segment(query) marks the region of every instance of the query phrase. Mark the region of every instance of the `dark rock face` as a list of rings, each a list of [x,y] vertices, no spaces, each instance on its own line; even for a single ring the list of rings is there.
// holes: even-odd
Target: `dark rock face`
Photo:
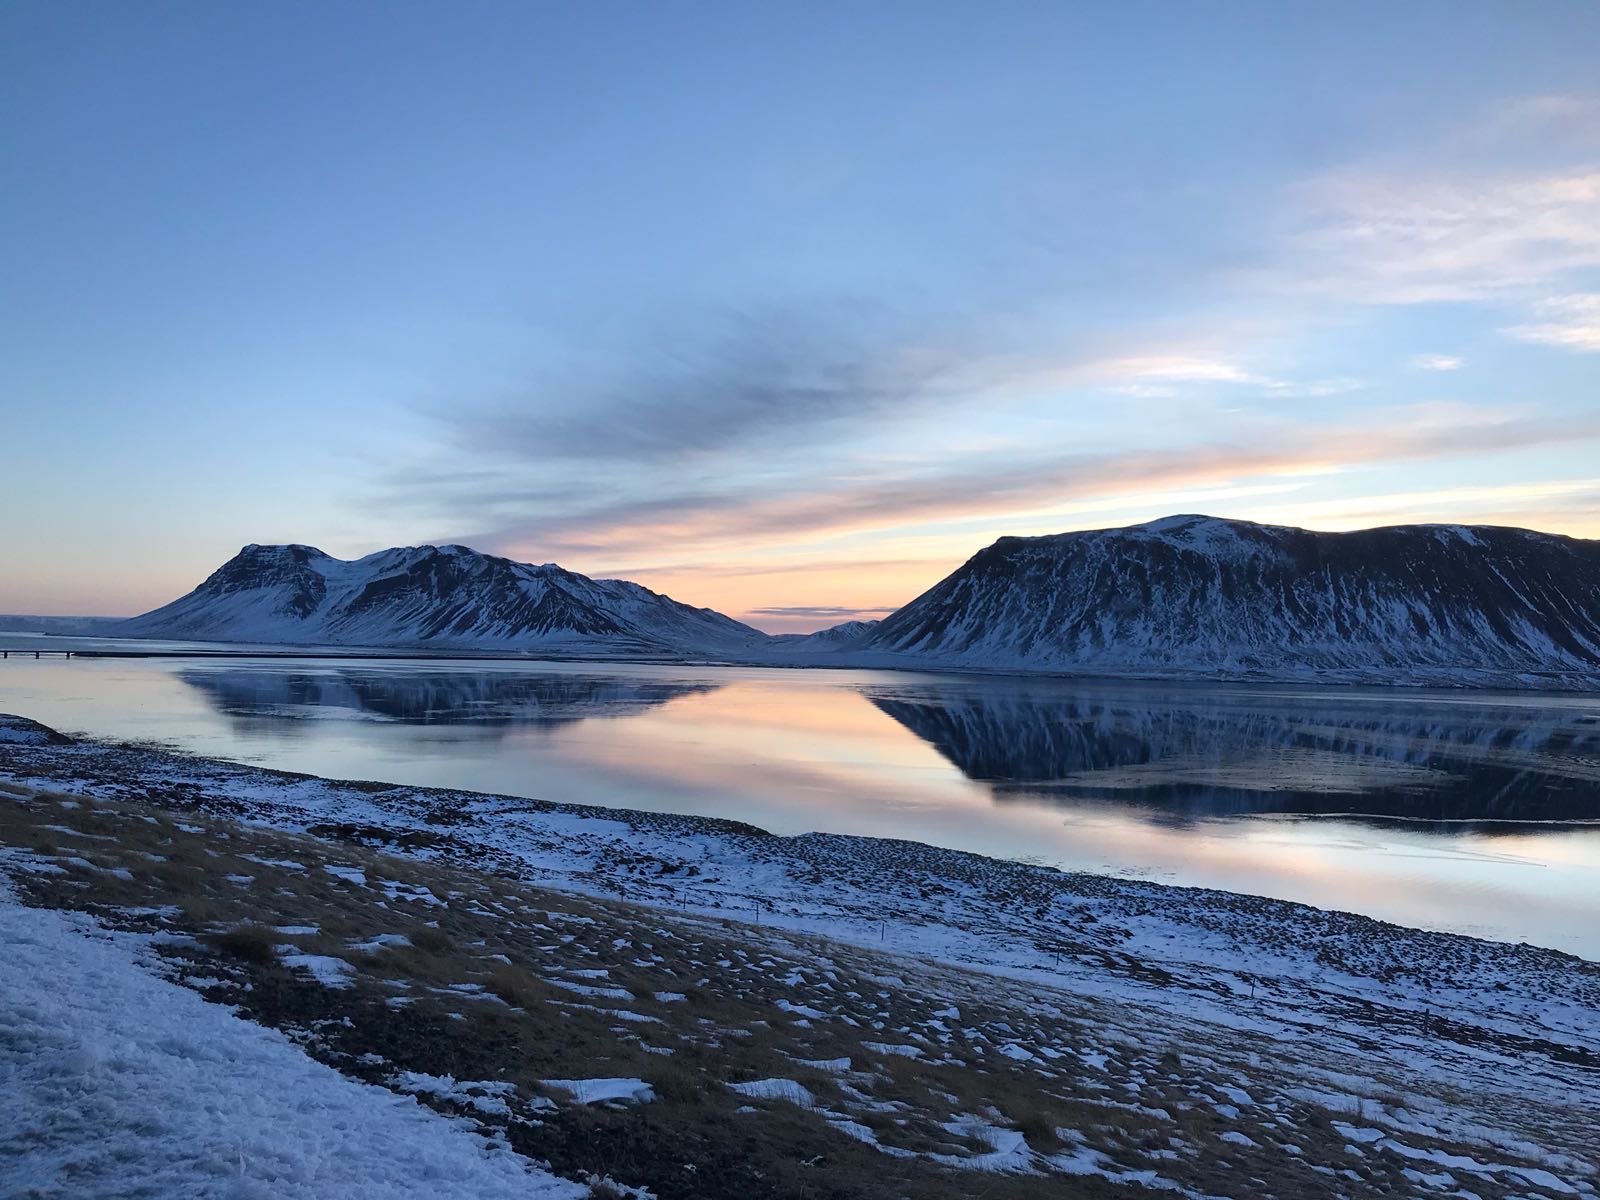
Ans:
[[[322,602],[326,593],[326,579],[312,564],[333,560],[322,551],[303,545],[265,546],[253,544],[247,546],[204,581],[199,589],[218,596],[269,589],[275,590],[281,594],[278,610],[285,615],[303,618],[309,616]]]
[[[344,606],[339,620],[352,626],[369,615],[398,615],[415,624],[422,640],[470,636],[486,617],[509,629],[537,636],[563,632],[588,636],[625,636],[628,631],[618,620],[593,604],[585,603],[562,588],[559,568],[530,568],[503,558],[424,547],[395,573],[374,577]],[[523,587],[530,571],[536,571],[544,586],[538,589]]]
[[[928,592],[880,623],[861,643],[862,647],[962,665],[1136,673],[1349,674],[1353,677],[1466,674],[1600,676],[1600,543],[1500,527],[1410,526],[1333,534],[1187,515],[1122,529],[998,540]]]
[[[689,607],[630,582],[592,579],[551,564],[533,566],[455,546],[429,546],[388,550],[349,563],[309,546],[247,546],[191,593],[168,605],[117,625],[115,634],[263,643],[292,642],[346,645],[426,645],[515,648],[556,643],[628,653],[726,653],[765,641],[765,635],[713,611]]]

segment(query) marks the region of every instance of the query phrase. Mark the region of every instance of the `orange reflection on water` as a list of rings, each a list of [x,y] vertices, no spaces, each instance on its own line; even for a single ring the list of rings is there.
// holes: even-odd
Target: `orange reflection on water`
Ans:
[[[318,774],[509,793],[551,800],[730,817],[785,834],[819,831],[902,838],[986,854],[1291,899],[1410,924],[1522,938],[1600,957],[1600,827],[1426,825],[1416,821],[1222,814],[1272,806],[1273,788],[1337,779],[1341,803],[1361,804],[1361,788],[1414,779],[1431,730],[1460,728],[1467,761],[1518,734],[1517,771],[1538,764],[1539,729],[1586,728],[1600,702],[1526,696],[1498,699],[1155,687],[959,679],[866,672],[568,664],[437,667],[381,663],[357,668],[271,664],[198,671],[151,663],[14,664],[0,676],[0,711],[18,711],[62,728],[109,736],[165,739],[199,752]],[[485,719],[467,714],[400,720],[380,708],[413,683],[432,696],[527,680],[595,687],[596,698]],[[1061,760],[1069,778],[1030,775],[1027,761],[1006,777],[1007,752],[1052,738],[1087,755]],[[315,711],[282,701],[290,677],[323,684]],[[1273,742],[1274,724],[1305,710],[1289,742]],[[951,740],[970,735],[991,740],[967,747]],[[633,698],[607,701],[608,688]]]

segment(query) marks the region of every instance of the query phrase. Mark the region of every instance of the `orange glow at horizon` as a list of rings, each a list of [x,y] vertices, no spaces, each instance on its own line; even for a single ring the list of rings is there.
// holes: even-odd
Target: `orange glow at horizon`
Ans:
[[[562,566],[591,576],[631,579],[686,604],[709,607],[771,633],[804,633],[854,619],[876,619],[920,595],[1000,536],[1030,536],[1131,524],[1178,512],[1193,512],[1336,532],[1394,524],[1447,523],[1511,525],[1600,540],[1600,478],[1533,483],[1311,498],[1298,486],[1238,486],[1182,492],[1121,492],[1046,508],[1024,507],[933,525],[886,524],[863,533],[854,526],[773,535],[759,543],[720,538],[657,543],[659,558],[643,551],[620,559],[602,550],[558,556]],[[0,613],[127,617],[183,596],[239,548],[234,543],[225,547],[194,546],[185,558],[149,558],[139,546],[117,560],[63,564],[38,574],[0,580]],[[548,561],[535,544],[477,547],[524,561]],[[323,546],[338,557],[357,557],[385,546]],[[639,531],[617,530],[620,542],[633,540]]]
[[[1134,512],[1125,519],[1043,517],[1030,512],[1010,522],[996,521],[992,534],[903,538],[890,531],[858,548],[856,555],[771,565],[692,564],[611,569],[596,573],[632,579],[685,603],[710,607],[772,633],[812,631],[853,619],[873,619],[918,597],[999,536],[1032,536],[1130,524],[1183,509],[1169,507],[1161,512]],[[1600,509],[1590,512],[1543,508],[1471,509],[1472,489],[1461,489],[1453,496],[1401,495],[1312,502],[1279,501],[1260,505],[1217,505],[1217,515],[1331,532],[1345,532],[1383,525],[1442,523],[1520,526],[1580,538],[1600,539]],[[835,615],[775,614],[758,611],[778,608],[834,608],[849,610]],[[884,552],[903,548],[927,552],[925,557],[884,558]],[[1550,499],[1548,489],[1528,489],[1534,503]],[[1503,500],[1508,489],[1483,489]],[[1453,511],[1447,500],[1458,503],[1468,511]]]

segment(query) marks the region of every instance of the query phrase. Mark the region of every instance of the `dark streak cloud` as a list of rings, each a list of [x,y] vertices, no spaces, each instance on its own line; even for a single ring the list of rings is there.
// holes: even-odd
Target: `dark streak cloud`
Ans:
[[[932,352],[884,308],[844,301],[805,309],[745,311],[714,320],[701,319],[693,332],[658,331],[633,336],[599,354],[581,371],[543,371],[514,394],[481,404],[452,405],[437,412],[459,447],[494,458],[530,458],[546,463],[640,463],[657,466],[765,444],[783,449],[783,439],[796,434],[809,441],[844,426],[935,401],[940,379],[956,362],[946,351]]]
[[[983,516],[1118,493],[1209,486],[1335,470],[1372,463],[1435,459],[1600,438],[1600,422],[1556,425],[1510,420],[1474,424],[1406,423],[1397,416],[1375,427],[1331,426],[1274,430],[1239,440],[1169,449],[1055,455],[1019,460],[1014,456],[971,456],[908,473],[865,478],[819,478],[774,486],[760,481],[716,490],[663,488],[644,497],[571,497],[562,509],[545,508],[537,491],[520,500],[514,488],[493,493],[500,522],[482,529],[479,541],[539,548],[541,553],[622,557],[651,552],[666,543],[745,542],[754,545],[779,537],[899,526]],[[459,517],[483,513],[483,498],[469,487],[452,499]]]
[[[874,614],[883,614],[895,611],[895,606],[853,607],[831,606],[790,606],[788,607],[764,607],[750,610],[750,615],[782,617],[812,617],[828,619],[844,619],[857,618]]]

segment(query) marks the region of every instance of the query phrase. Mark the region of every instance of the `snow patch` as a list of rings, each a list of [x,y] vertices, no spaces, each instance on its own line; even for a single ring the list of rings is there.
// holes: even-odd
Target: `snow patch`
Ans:
[[[0,1108],[0,1152],[9,1191],[100,1200],[129,1195],[133,1180],[142,1194],[169,1196],[227,1195],[242,1200],[291,1195],[319,1200],[582,1200],[588,1189],[547,1174],[461,1123],[421,1108],[414,1099],[356,1082],[309,1058],[280,1034],[246,1022],[190,991],[140,970],[136,938],[107,934],[84,917],[24,907],[0,884],[0,943],[6,947],[6,967],[0,974],[0,1075],[6,1079],[6,1101]]]

